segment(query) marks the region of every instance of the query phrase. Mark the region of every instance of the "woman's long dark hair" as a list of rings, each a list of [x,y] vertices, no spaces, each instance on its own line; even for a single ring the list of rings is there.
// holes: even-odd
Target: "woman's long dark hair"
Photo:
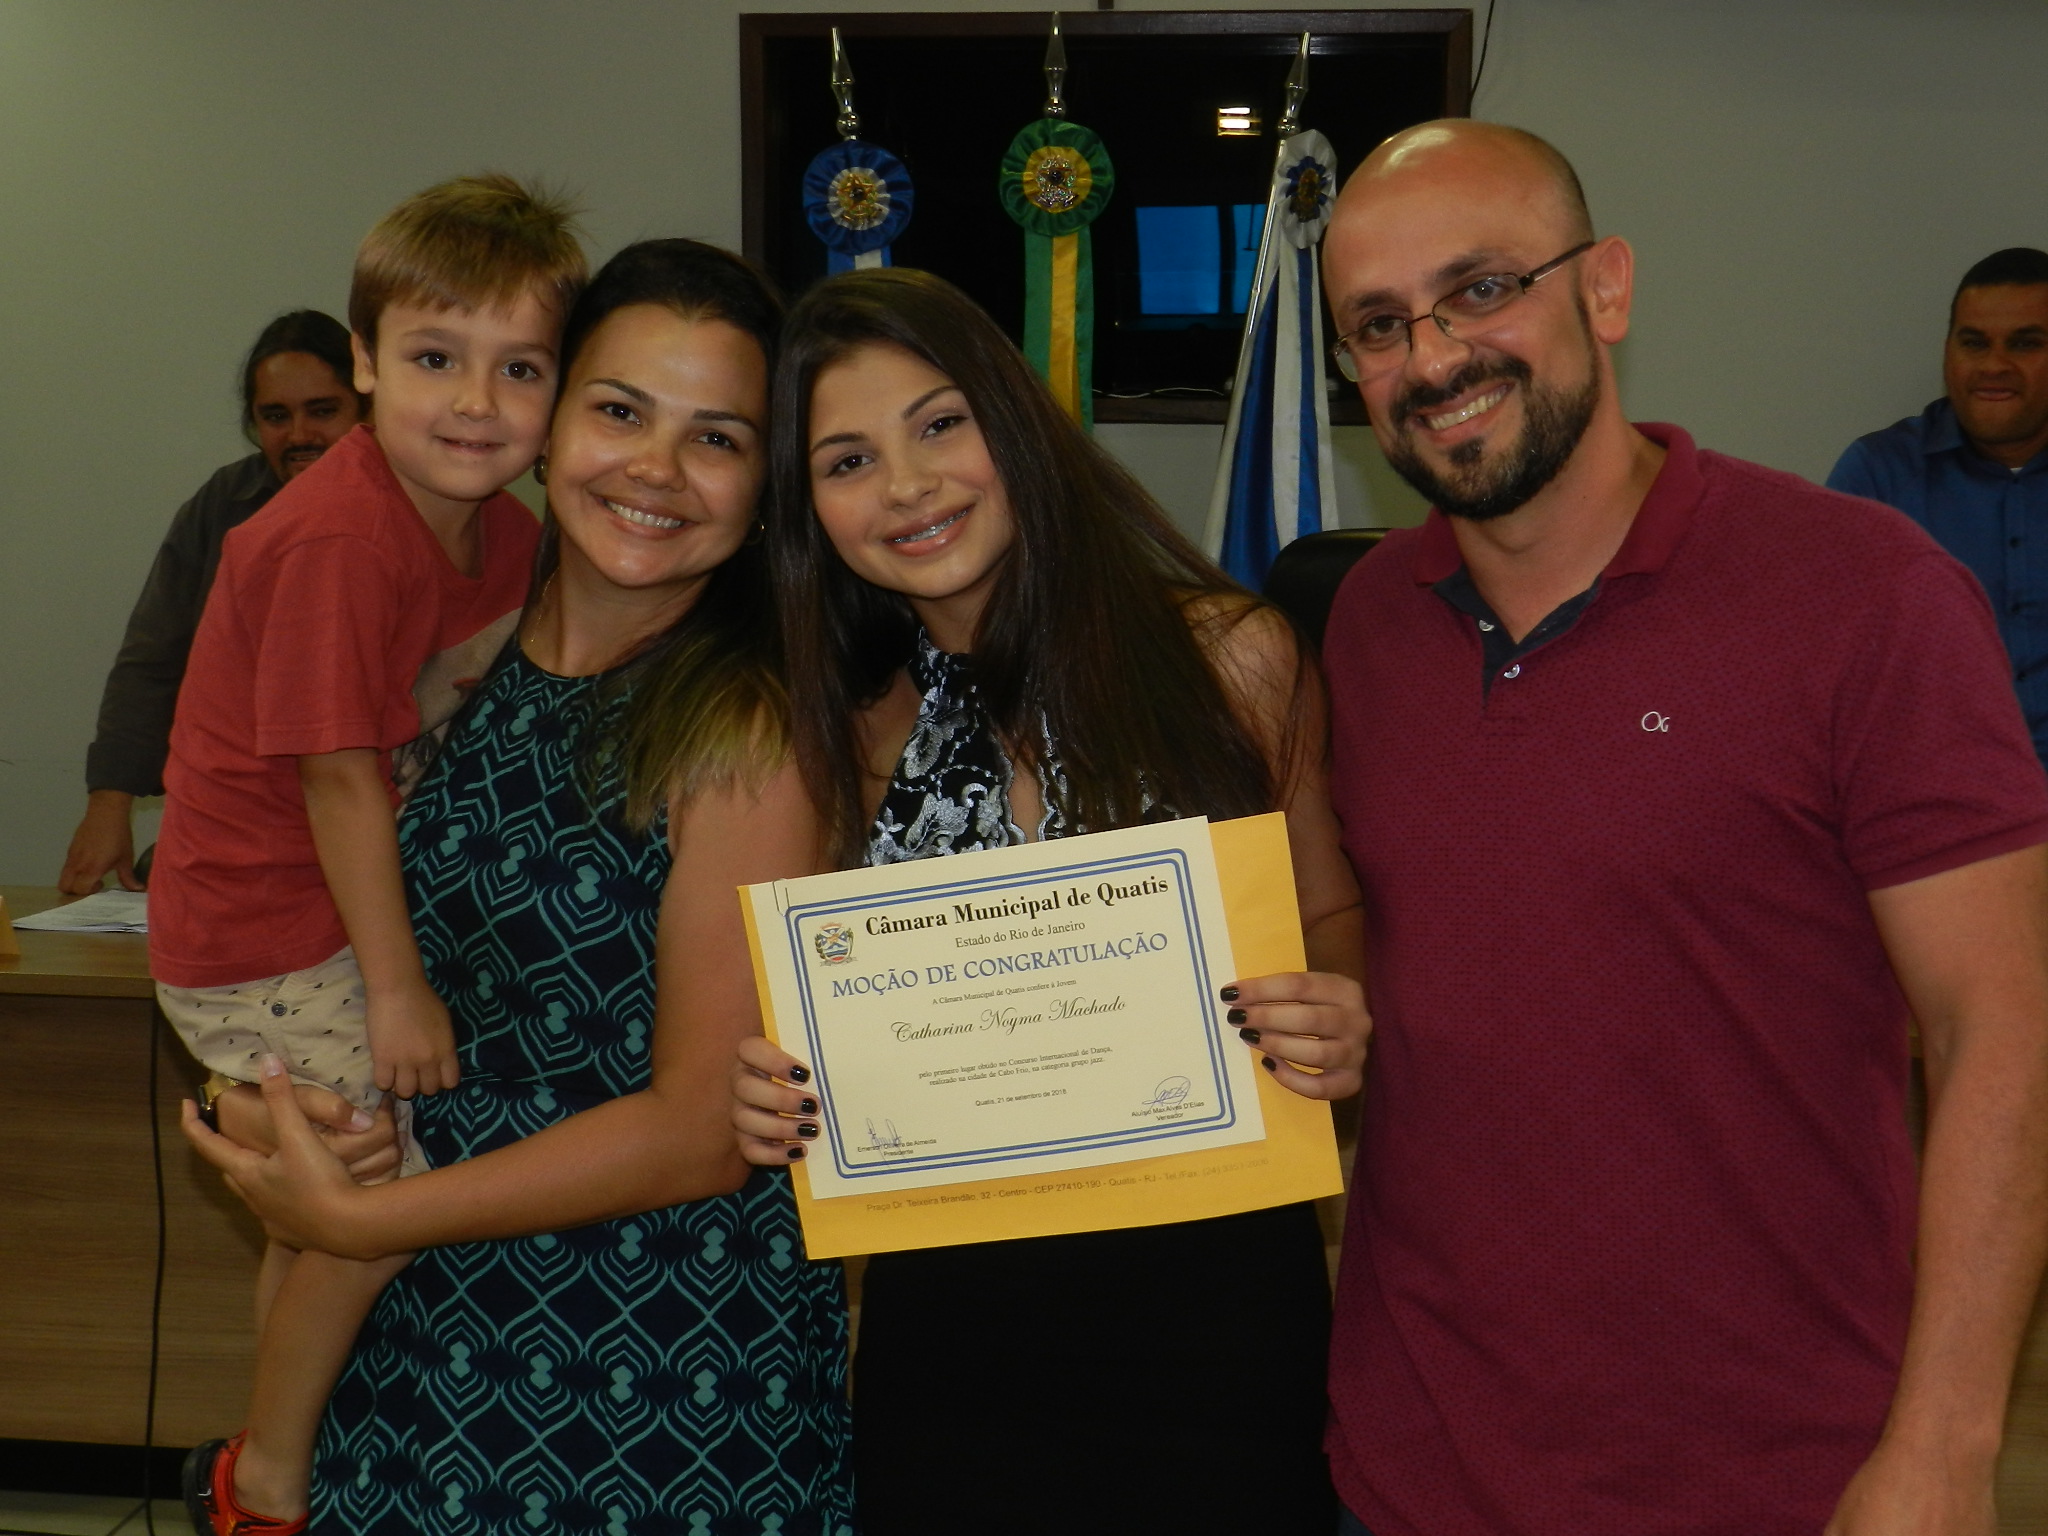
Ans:
[[[1063,412],[1012,342],[972,300],[936,276],[904,269],[873,269],[828,278],[796,303],[786,323],[774,390],[768,522],[788,672],[807,698],[791,724],[797,756],[838,856],[856,861],[866,832],[855,715],[881,695],[912,652],[918,624],[905,597],[867,583],[843,563],[817,520],[811,498],[808,420],[817,375],[865,344],[894,344],[924,360],[963,390],[1004,487],[1017,532],[972,648],[974,677],[997,730],[1010,742],[1032,743],[1042,716],[1065,773],[1059,808],[1073,830],[1103,830],[1143,820],[1147,803],[1181,814],[1246,815],[1274,809],[1280,776],[1232,706],[1208,645],[1259,604],[1190,545],[1136,480]]]
[[[618,773],[624,782],[627,823],[644,830],[669,800],[739,776],[756,775],[786,753],[788,708],[777,661],[778,639],[765,559],[759,541],[753,539],[713,572],[696,602],[676,624],[650,641],[605,680],[599,727],[592,733],[591,764],[601,774]],[[659,239],[630,244],[610,259],[582,292],[564,325],[560,376],[566,383],[579,352],[602,323],[621,308],[643,304],[665,307],[688,320],[720,320],[755,338],[770,368],[774,367],[782,304],[768,280],[746,260],[716,247],[689,239]],[[551,516],[546,520],[527,605],[536,606],[560,562],[559,534]]]

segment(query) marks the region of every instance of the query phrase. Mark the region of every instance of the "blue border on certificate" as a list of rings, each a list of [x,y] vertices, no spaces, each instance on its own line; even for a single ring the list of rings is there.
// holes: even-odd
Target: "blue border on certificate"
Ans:
[[[1176,889],[1196,978],[1204,1044],[1219,1109],[1202,1120],[948,1153],[895,1158],[875,1164],[848,1164],[837,1114],[824,1118],[828,1140],[837,1176],[850,1181],[914,1171],[999,1163],[1050,1154],[1141,1145],[1235,1126],[1239,1114],[1227,1072],[1201,921],[1193,903],[1192,882],[1185,851],[1166,849],[1085,861],[1041,871],[943,881],[875,896],[794,904],[784,911],[785,934],[798,983],[805,1036],[821,1097],[830,1103],[830,1066],[814,1013],[810,970],[798,931],[801,920],[823,914],[851,914],[877,906],[899,906],[910,900],[967,896],[999,887],[1018,889],[1158,865],[1172,866],[1180,876]]]

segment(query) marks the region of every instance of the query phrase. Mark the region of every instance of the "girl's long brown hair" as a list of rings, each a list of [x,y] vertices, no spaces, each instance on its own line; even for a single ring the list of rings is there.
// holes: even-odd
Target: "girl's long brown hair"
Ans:
[[[799,763],[841,861],[858,863],[866,833],[855,715],[882,695],[912,652],[918,624],[906,599],[855,576],[834,551],[812,508],[809,451],[810,400],[818,374],[864,345],[902,346],[950,379],[966,396],[1006,492],[1017,533],[972,649],[975,680],[997,731],[1009,742],[1034,743],[1042,715],[1067,780],[1059,809],[1076,832],[1130,825],[1152,814],[1247,815],[1275,808],[1279,773],[1231,705],[1212,656],[1191,627],[1226,628],[1260,605],[1181,536],[1144,488],[1065,414],[1007,336],[962,292],[930,273],[886,268],[842,274],[813,288],[788,315],[775,379],[768,510],[770,556],[780,602],[787,675],[805,705],[793,712],[792,733]],[[1293,668],[1297,691],[1312,670]]]

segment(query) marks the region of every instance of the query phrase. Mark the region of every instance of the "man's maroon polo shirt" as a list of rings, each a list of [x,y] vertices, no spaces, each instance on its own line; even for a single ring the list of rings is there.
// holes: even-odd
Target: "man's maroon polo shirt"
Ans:
[[[1683,430],[1648,426],[1668,461],[1578,624],[1483,688],[1477,624],[1430,589],[1461,563],[1447,522],[1394,533],[1346,579],[1327,630],[1338,809],[1367,904],[1376,1039],[1337,1301],[1330,1449],[1339,1492],[1377,1536],[1815,1536],[1878,1435],[1897,1376],[1911,1296],[1916,1167],[1906,1125],[1907,1012],[1875,929],[1866,893],[2048,840],[2048,785],[2030,747],[1988,604],[1971,576],[1903,515],[1695,447]]]

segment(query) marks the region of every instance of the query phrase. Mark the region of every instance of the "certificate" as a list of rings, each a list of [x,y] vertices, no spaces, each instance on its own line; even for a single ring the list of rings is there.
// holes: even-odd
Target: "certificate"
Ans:
[[[793,1172],[811,1256],[1188,1219],[1332,1193],[1339,1186],[1327,1106],[1280,1090],[1222,1021],[1218,989],[1234,977],[1302,967],[1282,817],[1215,825],[1196,819],[749,887],[741,893],[769,1033],[812,1067],[825,1133]],[[1235,938],[1249,926],[1256,956],[1240,956]]]

